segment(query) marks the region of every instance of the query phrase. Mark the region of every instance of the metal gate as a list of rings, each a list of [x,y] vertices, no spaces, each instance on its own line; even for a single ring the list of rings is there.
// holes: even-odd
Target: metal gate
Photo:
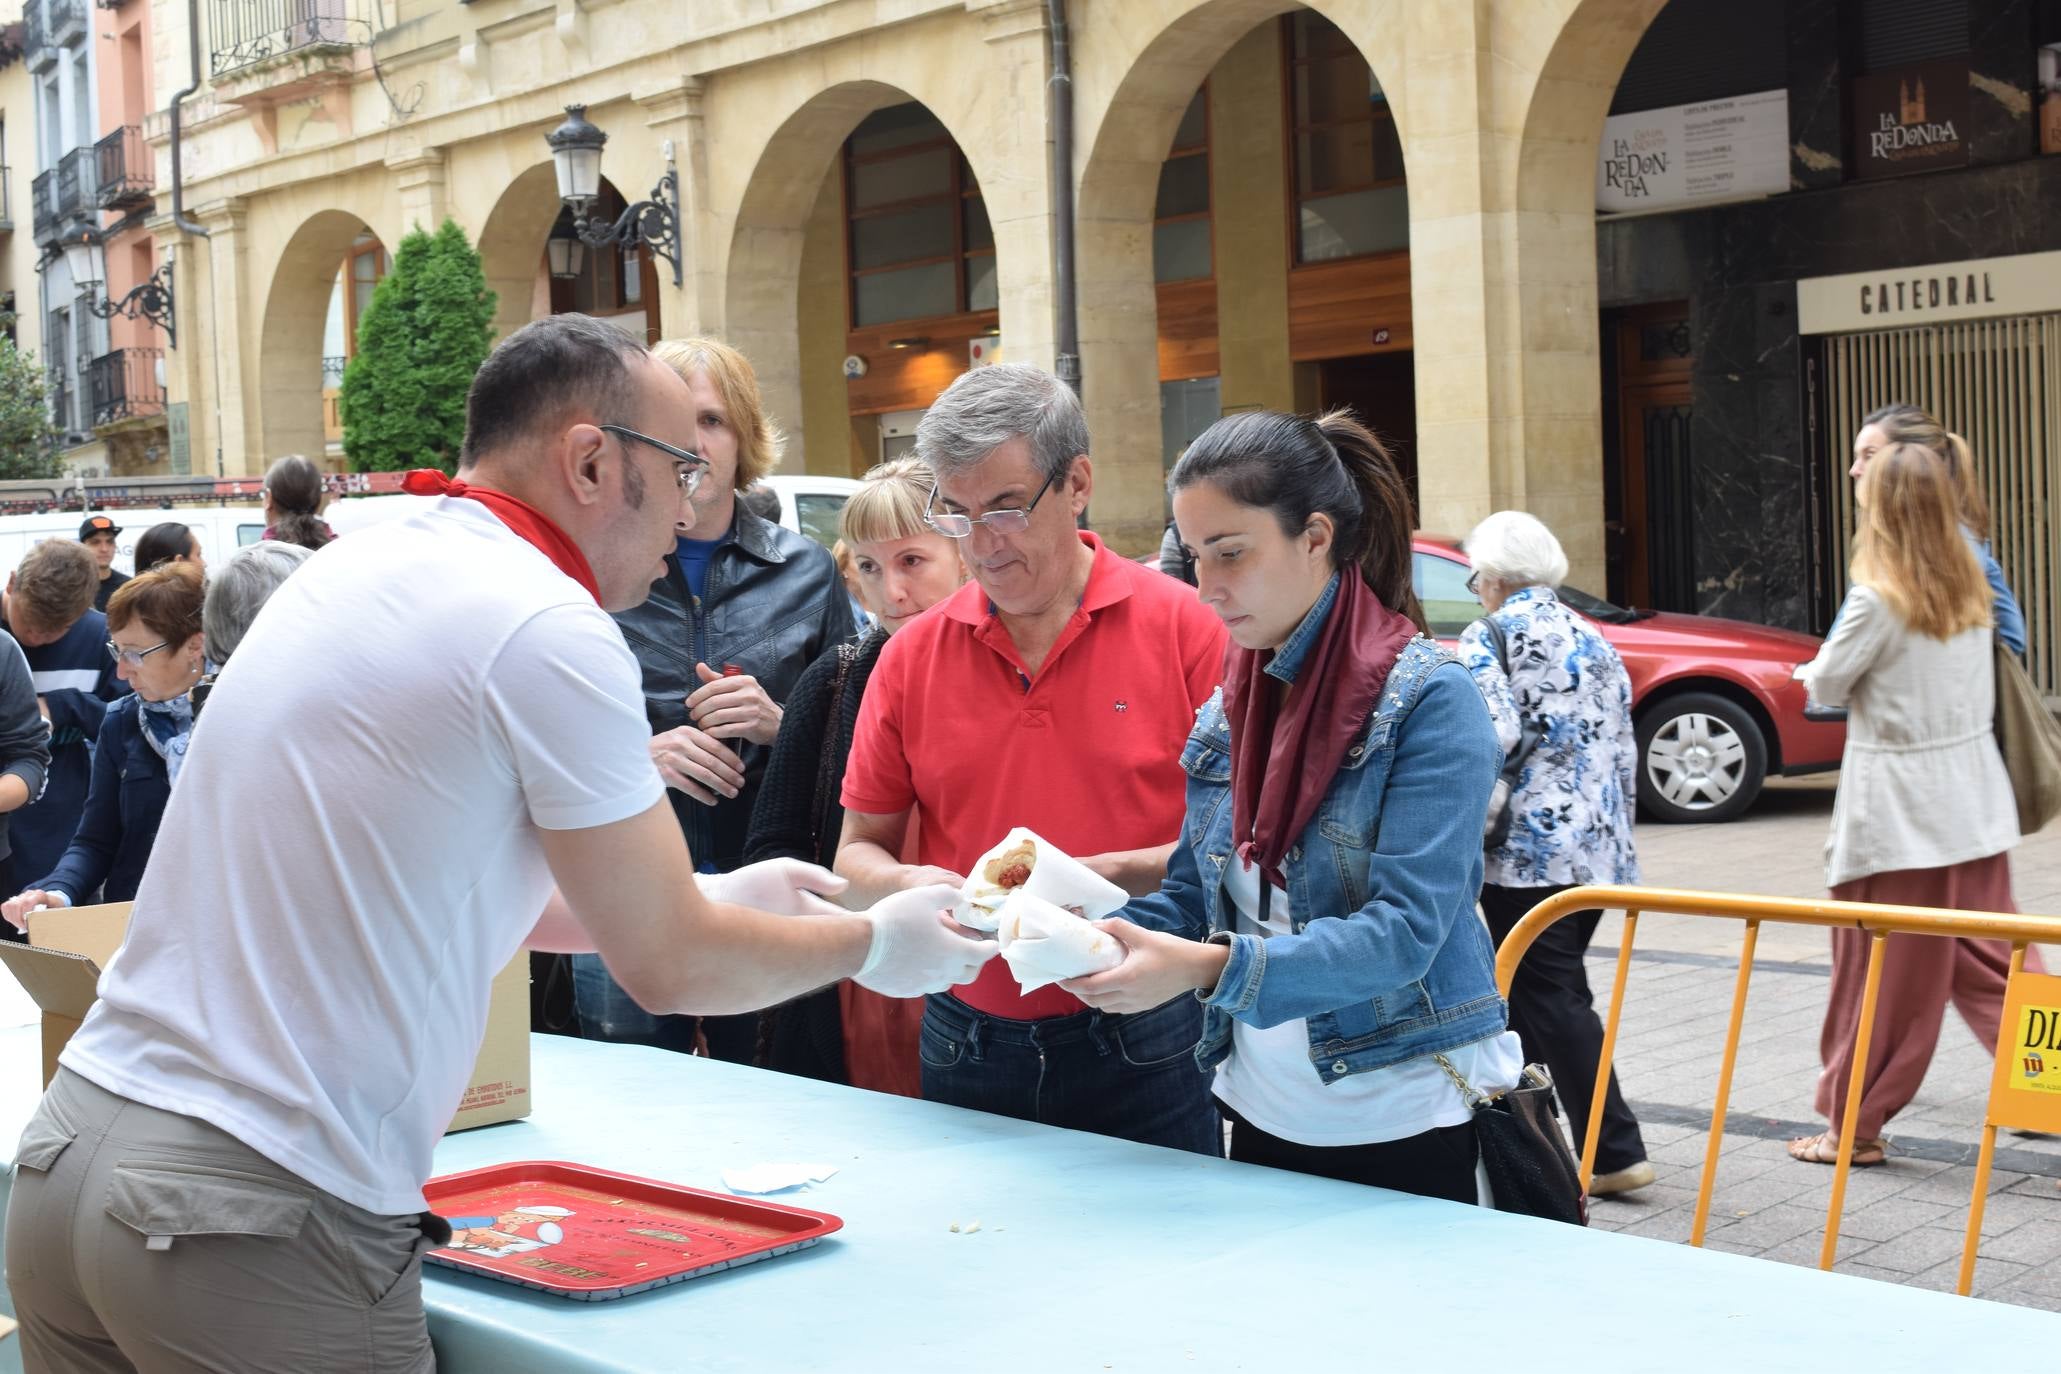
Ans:
[[[1845,594],[1854,526],[1850,444],[1865,414],[1891,401],[1906,401],[1926,409],[1969,442],[1993,512],[1994,550],[2025,612],[2029,644],[2028,670],[2049,699],[2061,696],[2061,565],[2054,542],[2061,498],[2061,314],[1997,318],[1827,337],[1824,341],[1825,381],[1820,411],[1827,431],[1821,450],[1832,469],[1824,475],[1831,549],[1827,570],[1837,597]]]

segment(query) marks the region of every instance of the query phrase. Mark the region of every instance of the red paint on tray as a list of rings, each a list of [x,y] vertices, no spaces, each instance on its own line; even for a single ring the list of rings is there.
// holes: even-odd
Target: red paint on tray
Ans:
[[[453,1224],[453,1242],[428,1252],[427,1261],[579,1300],[603,1300],[804,1249],[843,1226],[841,1219],[828,1214],[558,1161],[530,1161],[493,1166],[433,1179],[424,1188],[430,1208]]]

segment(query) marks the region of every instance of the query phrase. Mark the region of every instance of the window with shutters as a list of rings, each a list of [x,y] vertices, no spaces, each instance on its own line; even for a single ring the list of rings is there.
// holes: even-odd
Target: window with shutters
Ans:
[[[850,320],[853,328],[998,308],[994,237],[978,184],[947,129],[922,104],[911,102],[874,112],[853,133],[845,145],[845,183],[850,273]]]
[[[1154,281],[1167,282],[1210,277],[1213,272],[1208,102],[1208,86],[1206,81],[1191,101],[1175,133],[1171,149],[1161,169],[1155,208],[1154,241]]]
[[[1388,99],[1363,55],[1341,29],[1306,9],[1286,17],[1292,162],[1297,220],[1297,261],[1303,264],[1408,248],[1408,208],[1402,148]]]

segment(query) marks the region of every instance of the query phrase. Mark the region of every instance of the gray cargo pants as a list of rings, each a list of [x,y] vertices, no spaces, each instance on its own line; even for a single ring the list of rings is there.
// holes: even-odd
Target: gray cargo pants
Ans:
[[[362,1371],[366,1374],[434,1374],[422,1302],[420,1253],[430,1245],[418,1217],[374,1215],[313,1187],[206,1122],[134,1103],[61,1068],[21,1139],[7,1216],[5,1258],[28,1374],[116,1371]]]

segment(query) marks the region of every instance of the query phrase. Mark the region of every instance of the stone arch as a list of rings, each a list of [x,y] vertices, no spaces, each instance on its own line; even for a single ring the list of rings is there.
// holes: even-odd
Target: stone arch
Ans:
[[[1576,0],[1558,26],[1524,109],[1516,194],[1519,211],[1577,213],[1594,223],[1596,160],[1604,122],[1618,83],[1640,39],[1668,0]]]
[[[1009,233],[1007,187],[1024,180],[1020,171],[1010,177],[1010,152],[979,136],[972,116],[949,101],[924,99],[923,82],[904,84],[864,78],[842,81],[814,93],[779,121],[765,121],[773,133],[744,164],[749,169],[731,231],[721,287],[720,333],[753,361],[767,408],[787,433],[791,451],[799,448],[803,434],[802,367],[797,321],[803,248],[808,224],[826,175],[851,132],[873,111],[913,100],[925,106],[952,135],[987,200],[996,235],[996,268],[1005,332],[1010,326],[1011,285],[1031,275],[1023,259],[1024,233]],[[1048,337],[1049,321],[1038,321],[1034,337]],[[1041,256],[1035,276],[1048,276]]]
[[[1407,65],[1402,61],[1400,8],[1390,0],[1351,4],[1328,0],[1164,0],[1127,8],[1122,45],[1096,52],[1076,75],[1077,172],[1076,255],[1084,402],[1097,452],[1098,527],[1115,517],[1110,534],[1125,545],[1149,546],[1158,539],[1161,485],[1157,309],[1152,250],[1154,208],[1160,169],[1184,111],[1203,80],[1241,39],[1266,21],[1302,8],[1315,11],[1336,24],[1363,54],[1389,95],[1408,158]]]
[[[546,156],[512,177],[486,217],[477,236],[487,287],[496,293],[494,331],[497,341],[533,319],[533,300],[538,270],[549,234],[562,209],[553,163]]]
[[[323,333],[330,294],[339,263],[360,234],[372,233],[392,252],[399,244],[380,235],[369,220],[350,210],[324,209],[307,217],[288,239],[271,274],[260,326],[258,452],[251,456],[252,470],[260,472],[275,457],[298,452],[319,461],[324,450],[322,383]]]
[[[1521,504],[1557,530],[1569,554],[1574,582],[1602,586],[1604,577],[1602,383],[1594,184],[1603,125],[1619,80],[1640,39],[1667,0],[1571,0],[1550,16],[1535,16],[1531,31],[1503,39],[1511,51],[1544,52],[1526,90],[1494,93],[1520,114],[1509,200],[1513,212],[1501,347],[1515,364],[1518,445],[1504,455],[1522,470],[1491,472],[1490,505]]]

